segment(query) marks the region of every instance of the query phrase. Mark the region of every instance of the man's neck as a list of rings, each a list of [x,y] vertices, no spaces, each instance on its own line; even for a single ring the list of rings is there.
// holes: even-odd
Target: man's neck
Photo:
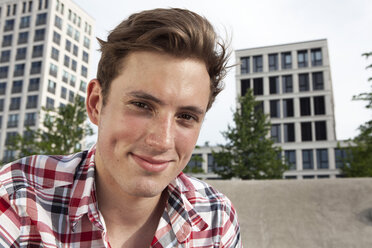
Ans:
[[[101,182],[96,176],[96,183],[98,206],[100,211],[104,218],[111,247],[142,247],[137,245],[142,241],[144,245],[143,247],[149,247],[165,207],[168,196],[166,190],[160,195],[153,197],[138,197],[129,195],[124,192],[111,187],[103,182]]]

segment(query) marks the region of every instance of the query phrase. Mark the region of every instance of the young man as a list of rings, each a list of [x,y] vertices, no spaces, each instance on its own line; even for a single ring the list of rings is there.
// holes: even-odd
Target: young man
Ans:
[[[227,198],[205,183],[188,177],[182,173],[194,149],[205,114],[222,88],[221,81],[225,73],[227,56],[224,46],[218,43],[214,30],[206,19],[190,11],[179,9],[156,9],[132,15],[109,34],[107,41],[100,40],[102,54],[96,78],[89,83],[86,102],[88,115],[91,121],[98,126],[97,144],[87,151],[67,156],[33,156],[21,159],[5,166],[0,173],[0,247],[6,247],[171,247],[241,247],[240,231],[235,211]]]

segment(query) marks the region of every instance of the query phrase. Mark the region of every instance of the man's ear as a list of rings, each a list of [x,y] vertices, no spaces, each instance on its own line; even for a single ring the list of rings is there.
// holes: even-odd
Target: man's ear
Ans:
[[[96,125],[98,125],[102,106],[103,102],[100,83],[97,79],[92,79],[89,83],[87,88],[87,92],[86,105],[87,111],[90,121]]]

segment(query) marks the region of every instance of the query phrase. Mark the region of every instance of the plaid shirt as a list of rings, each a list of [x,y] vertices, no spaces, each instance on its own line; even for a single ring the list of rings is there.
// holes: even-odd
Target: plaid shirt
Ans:
[[[0,172],[0,247],[110,247],[102,216],[98,210],[94,180],[95,170],[94,156],[95,152],[95,146],[90,150],[67,156],[32,156],[24,158],[4,166]],[[186,247],[241,247],[240,232],[236,213],[228,199],[223,195],[205,183],[188,177],[182,173],[168,185],[169,198],[150,247],[157,248]]]

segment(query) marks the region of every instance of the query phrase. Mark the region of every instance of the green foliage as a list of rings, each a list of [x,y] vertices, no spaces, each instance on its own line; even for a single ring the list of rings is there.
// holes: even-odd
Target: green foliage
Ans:
[[[219,145],[222,151],[218,152],[213,152],[214,159],[218,166],[214,171],[224,179],[235,177],[243,179],[281,179],[284,171],[288,169],[287,165],[281,160],[281,148],[273,146],[274,142],[270,139],[266,138],[271,126],[267,116],[258,108],[259,104],[255,99],[250,89],[245,96],[239,99],[239,106],[234,113],[233,118],[235,126],[228,126],[228,130],[222,133],[227,141],[227,145]]]
[[[59,155],[68,154],[80,151],[80,147],[78,146],[85,137],[93,134],[92,128],[84,123],[86,119],[86,114],[84,101],[82,101],[81,97],[76,97],[74,104],[70,104],[56,109],[43,109],[45,112],[45,117],[43,123],[44,128],[40,128],[36,130],[31,130],[30,127],[26,127],[26,135],[21,136],[19,133],[13,138],[7,148],[9,150],[18,151],[18,157],[28,156],[34,154],[40,154]]]
[[[190,164],[196,165],[204,162],[203,157],[198,154],[194,154],[191,158],[188,164],[184,169],[183,172],[186,173],[191,173],[195,174],[200,173],[204,173],[204,171],[201,167],[195,166],[190,166]]]
[[[348,150],[348,156],[344,161],[344,165],[342,169],[342,174],[347,177],[372,177],[372,120],[370,120],[360,126],[359,129],[360,133],[352,141],[353,145],[349,145]],[[367,101],[366,108],[372,110],[372,87],[371,91],[366,93],[362,93],[358,95],[353,97],[353,100],[360,100]],[[367,58],[372,55],[372,52],[362,54]],[[372,63],[365,68],[368,69],[372,68]],[[372,76],[367,80],[372,82]]]

